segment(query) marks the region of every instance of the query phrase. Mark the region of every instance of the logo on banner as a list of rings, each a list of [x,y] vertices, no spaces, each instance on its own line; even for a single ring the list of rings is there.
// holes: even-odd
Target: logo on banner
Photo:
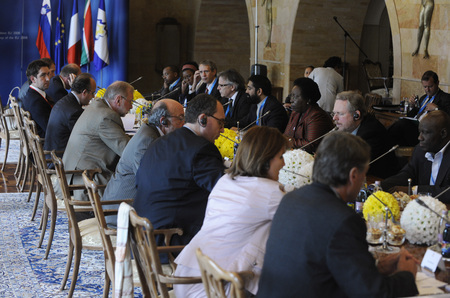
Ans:
[[[48,4],[46,4],[42,6],[41,9],[41,15],[47,15],[51,10]]]
[[[107,26],[106,22],[105,22],[101,19],[97,19],[96,32],[95,36],[97,40],[98,39],[107,36]]]

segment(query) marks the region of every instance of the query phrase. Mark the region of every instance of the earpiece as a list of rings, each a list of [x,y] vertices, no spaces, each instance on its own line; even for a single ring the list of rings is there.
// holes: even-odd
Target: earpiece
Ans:
[[[263,164],[264,169],[268,171],[270,168],[270,162],[268,161]]]
[[[166,126],[168,126],[170,124],[169,120],[168,120],[165,118],[163,118],[161,122],[161,125]]]
[[[360,118],[360,117],[359,113],[355,112],[353,115],[353,120],[356,121]]]
[[[207,124],[207,117],[205,116],[199,119],[199,124],[203,127],[205,127]]]

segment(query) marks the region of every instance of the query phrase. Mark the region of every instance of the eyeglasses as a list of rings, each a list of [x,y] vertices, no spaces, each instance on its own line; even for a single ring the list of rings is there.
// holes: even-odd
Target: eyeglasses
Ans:
[[[218,84],[218,86],[222,88],[228,86],[232,85],[230,84]]]
[[[133,99],[129,100],[124,96],[121,95],[122,98],[126,101],[132,104],[133,102],[133,100],[131,100]]]
[[[220,119],[212,115],[208,115],[206,116],[211,117],[215,119],[216,121],[217,119],[217,121],[221,127],[224,127],[225,123],[225,119]]]
[[[336,116],[341,117],[345,116],[348,112],[342,112],[344,113],[340,112],[331,112],[330,115],[331,113],[331,117],[332,117]]]
[[[167,118],[175,118],[181,121],[184,121],[185,118],[184,115],[180,115],[176,116],[167,116]]]

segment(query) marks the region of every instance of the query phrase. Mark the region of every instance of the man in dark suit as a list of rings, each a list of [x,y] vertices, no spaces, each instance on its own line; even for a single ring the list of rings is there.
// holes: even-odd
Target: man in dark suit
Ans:
[[[64,151],[73,128],[78,119],[84,110],[81,106],[88,105],[90,100],[94,97],[96,89],[96,83],[91,74],[83,73],[76,77],[72,85],[72,91],[56,103],[51,112],[49,118],[45,140],[44,149],[50,151],[55,150],[60,151]]]
[[[409,103],[412,108],[408,113],[408,117],[417,119],[418,120],[405,119],[401,119],[393,123],[388,130],[393,139],[397,140],[398,144],[402,146],[415,146],[417,143],[417,139],[419,134],[418,129],[420,119],[428,112],[436,110],[442,110],[450,115],[450,94],[446,93],[439,88],[439,79],[437,74],[432,71],[426,71],[421,78],[421,82],[424,89],[425,93],[419,100],[417,104],[413,97],[409,99]]]
[[[366,238],[366,226],[364,220],[345,204],[354,201],[365,180],[370,156],[368,144],[358,137],[344,132],[334,132],[323,139],[316,153],[313,169],[313,183],[287,194],[282,200],[274,217],[266,247],[264,262],[257,295],[259,298],[294,297],[385,297],[412,296],[418,293],[415,283],[415,276],[417,269],[417,262],[405,249],[398,254],[379,259],[378,266],[368,249]]]
[[[380,183],[383,189],[388,190],[396,186],[403,186],[403,188],[397,187],[395,188],[406,191],[408,178],[411,178],[413,187],[416,193],[429,192],[434,196],[440,193],[450,186],[450,152],[448,145],[450,138],[450,116],[445,112],[438,110],[429,113],[423,117],[419,124],[419,143],[415,148],[411,161],[396,175],[388,178]],[[445,203],[450,203],[450,192],[445,192],[438,199]]]
[[[199,70],[195,72],[194,77],[194,85],[197,89],[196,94],[206,93],[220,100],[221,98],[220,92],[218,90],[217,67],[213,61],[205,60],[199,63]],[[201,83],[199,82],[201,79]]]
[[[278,128],[283,134],[288,122],[288,117],[286,111],[281,103],[276,98],[271,95],[272,87],[270,80],[266,77],[261,75],[252,75],[248,80],[247,88],[246,92],[249,96],[252,105],[249,112],[246,117],[241,120],[240,124],[242,128],[252,124],[253,125],[260,125]]]
[[[190,101],[186,110],[184,127],[180,128],[169,134],[161,137],[152,143],[142,158],[136,177],[137,194],[134,203],[134,207],[139,215],[148,218],[156,229],[177,227],[183,230],[183,236],[173,236],[172,244],[187,244],[202,226],[209,194],[219,178],[223,175],[224,167],[220,153],[214,144],[214,140],[218,138],[223,129],[225,118],[223,108],[220,102],[210,95],[200,94]],[[162,239],[157,240],[162,244]]]
[[[142,125],[138,131],[131,139],[126,146],[118,163],[114,174],[109,181],[102,197],[102,200],[119,200],[125,198],[130,198],[134,199],[136,196],[136,173],[140,164],[141,160],[151,143],[161,136],[171,133],[176,129],[181,128],[184,124],[184,113],[183,106],[177,101],[170,99],[161,99],[155,104],[152,109],[148,119],[148,123]],[[107,222],[116,225],[116,216],[110,217],[108,215]]]
[[[68,94],[68,91],[71,87],[71,83],[75,78],[75,77],[81,73],[81,69],[78,65],[71,63],[73,64],[68,64],[63,67],[59,75],[57,75],[50,79],[50,83],[49,87],[46,91],[47,93],[52,99],[55,103]]]
[[[163,86],[159,92],[159,97],[169,98],[171,99],[178,100],[181,92],[181,85],[182,81],[180,75],[178,67],[174,65],[169,65],[163,69],[162,77],[164,81]]]
[[[245,91],[245,82],[243,78],[235,69],[230,69],[222,72],[218,75],[218,89],[221,95],[222,99],[222,103],[224,106],[226,123],[225,124],[225,128],[237,127],[237,122],[244,118],[248,114],[251,105],[248,94]]]
[[[21,87],[17,98],[19,106],[22,107],[23,107],[23,99],[28,91],[29,88],[31,83],[28,79]],[[50,69],[49,76],[50,81],[55,75],[55,73],[56,69],[55,64],[52,59],[48,58],[40,58],[49,65],[49,71]]]
[[[45,137],[46,130],[53,103],[52,99],[45,92],[49,85],[49,75],[50,71],[47,63],[39,59],[31,62],[28,66],[26,73],[31,86],[23,99],[23,109],[30,112],[31,118],[35,121],[38,135],[43,138]]]
[[[359,136],[368,143],[371,148],[371,161],[389,151],[390,147],[391,141],[387,139],[387,130],[374,116],[367,114],[367,110],[364,99],[360,94],[352,91],[345,91],[337,95],[333,110],[333,119],[339,131],[347,132]],[[369,174],[374,175],[381,178],[385,178],[398,172],[399,168],[395,154],[392,152],[370,165]]]

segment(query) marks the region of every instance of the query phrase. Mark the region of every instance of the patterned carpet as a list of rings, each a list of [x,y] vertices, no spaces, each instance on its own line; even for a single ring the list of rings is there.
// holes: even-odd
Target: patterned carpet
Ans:
[[[16,140],[11,140],[9,146],[8,155],[7,159],[7,163],[17,163],[19,154],[19,149],[20,141]],[[3,139],[0,145],[0,164],[3,163],[5,151],[5,147],[6,143]]]

